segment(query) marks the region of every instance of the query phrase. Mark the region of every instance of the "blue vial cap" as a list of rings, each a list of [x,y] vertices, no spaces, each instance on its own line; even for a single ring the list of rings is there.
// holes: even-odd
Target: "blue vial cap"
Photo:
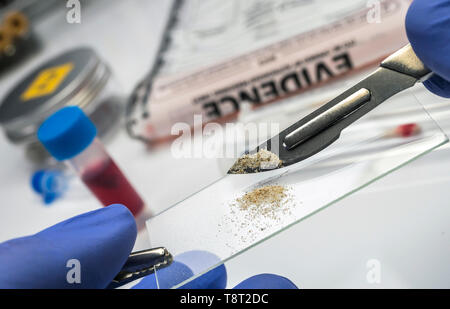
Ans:
[[[75,106],[68,106],[59,110],[46,119],[39,128],[37,134],[39,140],[50,153],[55,158],[60,161],[73,158],[87,148],[92,142],[96,135],[96,127],[80,108]]]

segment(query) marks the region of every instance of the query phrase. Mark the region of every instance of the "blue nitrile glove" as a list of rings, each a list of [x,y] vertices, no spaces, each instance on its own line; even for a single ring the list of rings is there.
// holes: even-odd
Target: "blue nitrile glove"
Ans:
[[[414,0],[409,9],[406,19],[406,29],[409,40],[417,56],[423,61],[425,65],[436,74],[423,84],[432,92],[443,97],[450,98],[450,0]]]
[[[11,240],[0,244],[0,288],[105,288],[121,269],[133,247],[137,234],[135,221],[128,209],[121,205],[111,205],[111,206],[74,217],[51,227],[31,236]],[[76,269],[73,260],[79,260],[81,283],[69,283],[67,279],[68,272],[72,269]]]
[[[87,213],[67,220],[31,236],[11,240],[0,244],[0,288],[105,288],[122,268],[133,247],[137,233],[134,218],[126,207],[119,205],[114,205]],[[159,287],[169,287],[192,276],[192,269],[181,263],[175,262],[170,266],[158,271]],[[185,288],[224,288],[226,284],[226,271],[224,266],[220,266],[182,287]],[[254,276],[241,283],[238,287],[296,288],[289,280],[273,275]],[[157,288],[154,274],[144,278],[136,287],[141,288]],[[79,270],[78,274],[75,269]]]

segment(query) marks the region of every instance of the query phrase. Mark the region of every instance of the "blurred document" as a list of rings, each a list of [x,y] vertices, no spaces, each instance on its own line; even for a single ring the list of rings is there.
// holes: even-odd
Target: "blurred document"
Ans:
[[[224,122],[236,116],[244,102],[256,107],[275,102],[317,87],[359,71],[378,63],[384,58],[407,43],[404,25],[404,17],[411,1],[407,0],[361,1],[350,0],[340,1],[310,0],[283,0],[213,1],[186,1],[180,10],[178,22],[173,30],[171,47],[164,56],[165,65],[161,75],[154,80],[151,94],[147,106],[150,117],[141,124],[141,129],[146,137],[156,141],[170,136],[172,125],[181,122],[194,126],[194,115],[202,115],[202,124],[215,121]]]

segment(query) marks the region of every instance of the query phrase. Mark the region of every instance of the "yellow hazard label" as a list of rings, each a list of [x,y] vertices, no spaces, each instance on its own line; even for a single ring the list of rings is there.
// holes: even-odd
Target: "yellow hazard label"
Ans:
[[[73,63],[67,63],[65,64],[45,69],[40,72],[27,89],[21,96],[22,100],[25,101],[39,97],[51,94],[56,90],[73,68]]]

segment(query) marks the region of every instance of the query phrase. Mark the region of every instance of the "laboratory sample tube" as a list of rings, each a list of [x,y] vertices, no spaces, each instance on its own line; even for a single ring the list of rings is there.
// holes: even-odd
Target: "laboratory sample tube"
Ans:
[[[107,152],[100,140],[96,138],[97,131],[95,126],[79,107],[73,106],[68,106],[57,111],[44,121],[38,130],[37,134],[40,141],[53,157],[60,161],[64,161],[74,169],[84,183],[105,207],[112,204],[123,204],[137,217],[144,208],[144,202]]]

